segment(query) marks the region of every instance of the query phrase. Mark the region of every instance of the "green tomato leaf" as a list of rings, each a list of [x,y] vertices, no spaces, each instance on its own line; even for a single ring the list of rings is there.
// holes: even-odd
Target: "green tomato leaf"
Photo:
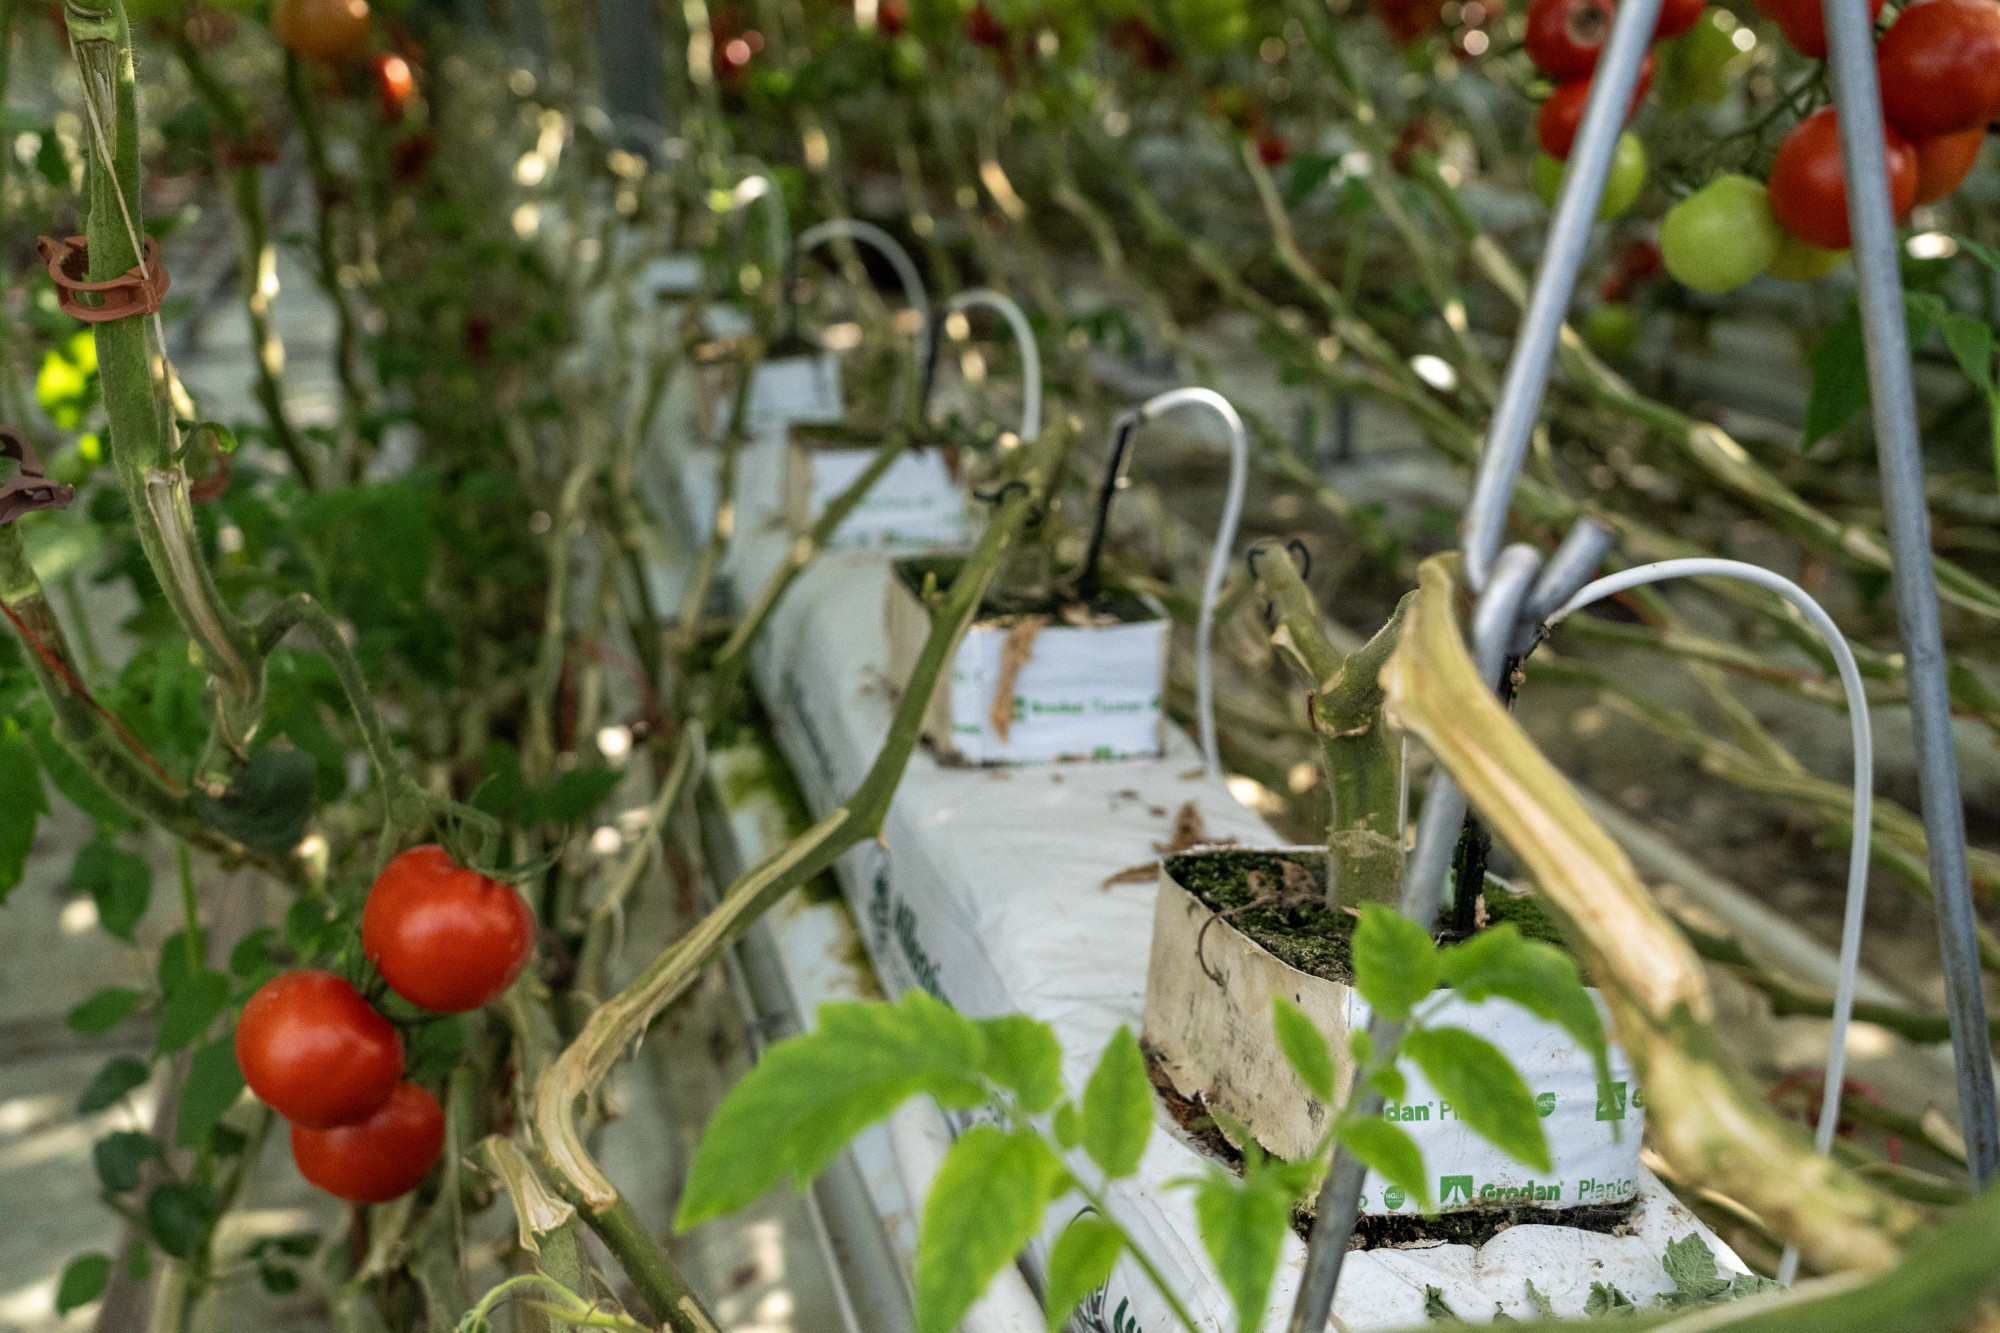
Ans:
[[[1944,316],[1941,323],[1944,340],[1968,380],[1977,388],[1990,393],[1995,389],[1992,363],[1995,344],[1994,332],[1990,325],[1974,316],[1952,313]]]
[[[1121,1026],[1107,1045],[1084,1090],[1080,1131],[1082,1146],[1107,1177],[1115,1179],[1135,1174],[1152,1129],[1153,1094],[1143,1054],[1128,1027]]]
[[[1081,1116],[1075,1104],[1066,1100],[1057,1108],[1052,1120],[1052,1129],[1058,1145],[1066,1152],[1075,1149],[1081,1141]]]
[[[1342,1128],[1339,1137],[1361,1162],[1418,1201],[1424,1213],[1433,1210],[1422,1154],[1414,1139],[1399,1127],[1379,1118],[1356,1119]]]
[[[1061,1049],[1052,1027],[1021,1014],[977,1021],[986,1047],[981,1069],[989,1079],[1015,1092],[1022,1110],[1031,1116],[1049,1110],[1061,1093]]]
[[[1195,1210],[1202,1241],[1235,1308],[1240,1329],[1258,1329],[1292,1213],[1292,1194],[1280,1174],[1262,1165],[1247,1168],[1243,1180],[1218,1171],[1210,1173],[1197,1184]]]
[[[225,1035],[200,1047],[192,1057],[187,1077],[181,1088],[177,1125],[177,1143],[184,1147],[198,1146],[239,1098],[246,1084],[236,1057],[232,1035]]]
[[[65,1021],[71,1029],[83,1035],[99,1035],[117,1026],[135,1011],[143,998],[141,992],[125,988],[107,988],[99,991],[69,1011]]]
[[[971,1107],[986,1101],[986,1084],[979,1078],[985,1046],[978,1026],[921,991],[911,991],[895,1004],[861,1002],[822,1005],[816,1030],[775,1044],[722,1101],[704,1131],[674,1223],[680,1232],[749,1204],[789,1174],[803,1189],[861,1129],[888,1115],[908,1097],[926,1091],[947,1107]]]
[[[1600,1014],[1585,988],[1574,960],[1550,944],[1524,938],[1515,925],[1508,923],[1483,932],[1442,952],[1440,959],[1445,980],[1467,1000],[1477,1002],[1494,997],[1508,999],[1546,1021],[1557,1024],[1593,1056],[1599,1082],[1610,1081],[1607,1040]]]
[[[1336,1072],[1329,1044],[1310,1018],[1279,994],[1273,993],[1272,1000],[1274,1030],[1282,1052],[1306,1089],[1323,1102],[1331,1103],[1335,1098]]]
[[[1353,938],[1352,953],[1356,987],[1375,1012],[1393,1021],[1406,1020],[1412,1007],[1436,989],[1440,973],[1436,946],[1425,929],[1381,904],[1365,903]]]
[[[156,1186],[147,1197],[144,1214],[148,1232],[160,1249],[172,1257],[186,1259],[198,1251],[216,1214],[216,1199],[212,1188],[198,1183],[169,1181]]]
[[[619,770],[599,765],[582,765],[565,772],[549,788],[528,792],[523,800],[530,820],[557,823],[570,823],[588,816],[618,784],[622,776]]]
[[[920,1227],[915,1275],[916,1333],[951,1333],[997,1274],[1037,1232],[1046,1206],[1067,1173],[1033,1130],[1006,1131],[980,1124],[961,1135],[946,1155],[927,1198]]]
[[[1859,315],[1850,315],[1828,326],[1809,353],[1810,386],[1802,444],[1808,447],[1843,427],[1870,402],[1864,339]]]
[[[1525,1081],[1494,1046],[1469,1031],[1451,1026],[1410,1032],[1404,1039],[1404,1052],[1417,1063],[1427,1079],[1479,1135],[1527,1166],[1544,1173],[1552,1169],[1549,1151],[1534,1099]]]
[[[148,1134],[136,1131],[116,1131],[93,1144],[92,1156],[97,1175],[108,1192],[115,1194],[127,1193],[138,1188],[141,1169],[145,1163],[162,1155],[159,1142]]]
[[[69,886],[71,892],[90,895],[97,908],[99,922],[107,932],[129,943],[149,904],[152,876],[149,864],[138,854],[118,848],[108,836],[101,835],[78,851],[70,871]]]
[[[18,724],[10,718],[0,722],[0,905],[21,879],[33,840],[38,816],[49,812],[35,754]]]
[[[133,1056],[121,1056],[112,1060],[100,1069],[79,1099],[76,1108],[80,1115],[101,1111],[115,1104],[131,1091],[147,1082],[151,1075],[147,1063]]]
[[[230,992],[228,978],[222,973],[205,970],[187,977],[168,993],[161,1018],[156,1048],[156,1054],[170,1054],[184,1049],[204,1035],[227,1006]]]
[[[190,796],[197,813],[210,824],[247,847],[278,857],[288,856],[303,837],[317,798],[318,765],[312,756],[294,748],[272,746],[255,755],[220,798],[212,798],[198,788]]]
[[[1399,1102],[1406,1100],[1407,1094],[1407,1080],[1400,1070],[1392,1063],[1386,1064],[1371,1075],[1369,1081],[1388,1101]]]
[[[57,1315],[64,1315],[98,1299],[107,1287],[113,1262],[106,1254],[93,1252],[78,1256],[64,1268],[59,1281],[56,1296]]]
[[[1964,251],[1995,272],[2000,274],[2000,250],[1996,250],[1959,234],[1953,234],[1953,238]]]
[[[1044,1301],[1049,1333],[1062,1329],[1077,1305],[1107,1282],[1124,1245],[1118,1229],[1095,1214],[1085,1213],[1074,1219],[1059,1237],[1051,1252],[1045,1281]]]
[[[51,129],[43,132],[35,161],[35,169],[52,189],[67,190],[71,184],[70,165],[60,136]]]
[[[200,960],[206,957],[206,929],[196,927],[190,948],[189,933],[185,930],[175,932],[162,941],[156,977],[162,993],[170,996],[187,982],[190,977],[206,971],[205,966]]]
[[[243,936],[232,949],[228,961],[228,971],[238,978],[250,978],[277,965],[269,946],[278,933],[272,927],[259,927]]]

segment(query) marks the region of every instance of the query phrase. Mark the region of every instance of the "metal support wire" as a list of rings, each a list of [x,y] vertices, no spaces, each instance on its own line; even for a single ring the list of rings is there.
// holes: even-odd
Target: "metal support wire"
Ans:
[[[1504,537],[1512,493],[1538,417],[1557,342],[1586,252],[1608,176],[1660,9],[1660,0],[1623,0],[1592,78],[1592,89],[1568,163],[1532,294],[1509,360],[1501,395],[1489,428],[1472,499],[1462,520],[1461,543],[1468,583],[1476,591],[1483,590]]]
[[[1980,1189],[2000,1171],[2000,1132],[1946,673],[1900,275],[1898,246],[1890,199],[1872,23],[1865,0],[1824,0],[1872,402],[1872,407],[1918,767],[1918,777],[1970,1179]]]
[[[1321,1333],[1326,1328],[1349,1241],[1358,1218],[1359,1200],[1368,1167],[1342,1145],[1321,1188],[1304,1272],[1287,1333]],[[1445,880],[1467,809],[1467,798],[1441,765],[1430,783],[1418,821],[1415,845],[1406,866],[1399,911],[1431,933],[1442,903]],[[1532,546],[1516,544],[1499,553],[1475,608],[1472,629],[1473,650],[1480,675],[1491,686],[1498,686],[1531,593],[1543,568],[1542,556]],[[1357,1084],[1350,1095],[1352,1109],[1363,1117],[1380,1115],[1384,1096],[1372,1085]],[[1371,1013],[1368,1031],[1378,1051],[1401,1038],[1403,1025]],[[1557,602],[1565,600],[1588,578],[1594,566],[1574,569]]]

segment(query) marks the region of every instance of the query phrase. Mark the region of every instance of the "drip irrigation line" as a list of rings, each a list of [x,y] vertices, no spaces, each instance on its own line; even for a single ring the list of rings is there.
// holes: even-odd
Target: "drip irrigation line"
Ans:
[[[1019,436],[1024,443],[1038,440],[1041,431],[1043,388],[1038,343],[1029,320],[1019,305],[1004,294],[988,287],[962,291],[951,298],[933,319],[924,344],[924,374],[919,410],[927,412],[935,384],[941,345],[937,324],[944,316],[973,307],[984,307],[1000,314],[1006,321],[1018,345],[1023,367],[1023,404]]]
[[[1119,415],[1114,421],[1111,459],[1098,498],[1096,516],[1084,563],[1074,585],[1077,596],[1089,601],[1101,591],[1100,565],[1112,500],[1126,482],[1131,458],[1131,438],[1137,427],[1181,406],[1206,406],[1221,416],[1229,431],[1230,475],[1220,521],[1204,581],[1197,626],[1197,705],[1199,737],[1207,773],[1222,774],[1214,716],[1212,649],[1215,611],[1235,540],[1247,486],[1248,442],[1243,420],[1226,398],[1208,388],[1190,387],[1166,391]]]
[[[1760,566],[1721,558],[1688,558],[1638,566],[1595,581],[1576,593],[1549,620],[1551,627],[1582,607],[1633,588],[1682,577],[1730,577],[1758,585],[1781,596],[1804,615],[1833,657],[1846,695],[1853,751],[1853,837],[1851,841],[1841,947],[1821,1110],[1815,1133],[1815,1149],[1821,1156],[1830,1156],[1845,1078],[1846,1039],[1854,1004],[1867,895],[1872,817],[1873,758],[1871,721],[1860,671],[1846,638],[1820,604],[1794,582]],[[1777,1280],[1789,1286],[1796,1276],[1800,1250],[1789,1243],[1783,1252]]]
[[[907,304],[918,315],[917,354],[920,364],[927,362],[931,311],[928,296],[920,274],[910,255],[892,235],[880,227],[863,220],[840,218],[821,222],[801,233],[791,248],[792,261],[826,241],[840,239],[865,243],[882,255],[895,271]],[[790,283],[786,282],[788,308]]]

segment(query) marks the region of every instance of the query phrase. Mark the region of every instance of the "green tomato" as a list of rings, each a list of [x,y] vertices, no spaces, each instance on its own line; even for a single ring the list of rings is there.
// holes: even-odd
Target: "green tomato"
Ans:
[[[1628,131],[1620,135],[1597,215],[1598,220],[1610,220],[1627,212],[1636,201],[1644,185],[1647,172],[1647,157],[1642,143],[1636,135]],[[1553,209],[1557,199],[1565,163],[1545,153],[1538,152],[1533,167],[1534,188],[1545,205]]]
[[[1678,281],[1698,291],[1718,295],[1733,290],[1769,268],[1786,235],[1771,212],[1766,185],[1743,175],[1722,175],[1669,210],[1662,224],[1660,240],[1665,269]]]
[[[1641,330],[1639,320],[1629,304],[1622,302],[1606,302],[1590,308],[1584,319],[1583,334],[1586,341],[1599,352],[1613,359],[1622,359],[1630,354],[1640,338]]]
[[[1728,69],[1746,53],[1736,45],[1736,33],[1743,28],[1734,15],[1720,8],[1709,8],[1686,34],[1658,45],[1658,84],[1662,103],[1671,110],[1682,110],[1699,103],[1716,103],[1723,100],[1729,92]]]
[[[1766,271],[1773,277],[1797,281],[1812,281],[1825,276],[1849,256],[1846,250],[1828,250],[1813,245],[1787,233],[1781,242],[1776,257]]]

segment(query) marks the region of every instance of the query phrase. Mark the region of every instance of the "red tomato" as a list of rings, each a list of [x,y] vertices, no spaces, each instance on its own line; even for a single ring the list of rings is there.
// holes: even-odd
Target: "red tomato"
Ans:
[[[1655,41],[1667,40],[1679,36],[1692,28],[1706,10],[1706,0],[1663,0],[1653,35]]]
[[[409,64],[402,56],[390,53],[376,55],[370,62],[374,72],[378,96],[385,119],[393,123],[401,120],[416,91],[414,74]]]
[[[1438,26],[1441,16],[1438,0],[1373,0],[1374,7],[1392,33],[1399,47],[1406,47]]]
[[[1753,0],[1759,11],[1776,23],[1788,43],[1801,54],[1813,59],[1826,60],[1828,51],[1821,0]],[[1885,0],[1869,0],[1871,18],[1879,16]]]
[[[396,1031],[347,980],[325,971],[301,970],[282,974],[259,989],[246,1003],[234,1037],[237,1059],[251,1091],[274,1110],[299,1125],[318,1130],[359,1120],[378,1108],[403,1076],[403,1049]]]
[[[1561,83],[1542,105],[1536,119],[1536,134],[1543,151],[1559,160],[1566,160],[1581,122],[1589,95],[1591,79],[1583,78]],[[1645,55],[1627,118],[1628,122],[1649,89],[1654,75],[1656,57],[1650,51]]]
[[[294,1124],[290,1135],[295,1164],[309,1182],[341,1199],[357,1203],[383,1203],[398,1197],[420,1184],[440,1154],[445,1135],[444,1115],[433,1095],[415,1084],[399,1083],[376,1111],[363,1121],[327,1129],[310,1129]]]
[[[1990,0],[1921,0],[1903,9],[1876,48],[1883,109],[1889,120],[1912,139],[1955,133],[1982,126],[2000,114],[2000,5]]]
[[[1954,192],[1977,163],[1986,133],[1984,126],[1922,140],[1914,144],[1918,165],[1918,179],[1914,203],[1918,205],[1934,202]]]
[[[1534,0],[1528,10],[1524,46],[1537,68],[1558,81],[1585,78],[1594,70],[1603,44],[1609,34],[1614,11],[1612,0]]]
[[[1259,159],[1267,166],[1275,167],[1283,163],[1288,157],[1288,146],[1282,138],[1274,135],[1267,135],[1258,139],[1256,149]]]
[[[909,18],[909,5],[903,0],[883,0],[877,11],[877,26],[887,36],[899,35],[907,25]]]
[[[370,10],[367,0],[277,0],[272,15],[272,26],[280,41],[300,55],[313,60],[331,63],[355,57],[365,48],[368,39]]]
[[[1828,250],[1846,250],[1851,243],[1838,125],[1835,110],[1826,106],[1795,126],[1779,147],[1768,179],[1772,212],[1788,232],[1802,240]],[[1888,170],[1893,211],[1899,219],[1913,207],[1917,186],[1917,153],[1893,126],[1885,126]]]
[[[969,37],[975,44],[996,48],[1006,45],[1007,34],[993,14],[983,3],[973,9],[966,19],[966,29]]]
[[[456,864],[441,846],[429,845],[408,850],[390,861],[372,887],[364,909],[362,925],[363,952],[374,962],[391,988],[413,1004],[434,1012],[455,1013],[473,1010],[491,1001],[511,985],[526,963],[534,939],[534,923],[526,903],[514,889]]]

